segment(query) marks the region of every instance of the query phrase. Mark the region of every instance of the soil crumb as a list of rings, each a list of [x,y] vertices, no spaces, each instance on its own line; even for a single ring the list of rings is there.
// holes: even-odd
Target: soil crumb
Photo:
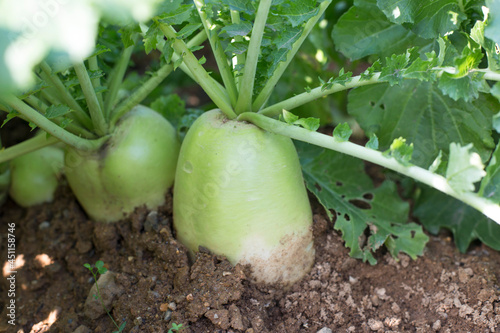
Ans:
[[[183,325],[179,332],[206,333],[315,332],[500,332],[500,301],[499,297],[500,253],[476,243],[467,254],[459,254],[447,233],[431,239],[423,256],[414,261],[403,254],[396,260],[386,253],[377,253],[378,264],[374,266],[349,257],[340,236],[335,232],[319,204],[313,202],[316,260],[312,271],[300,282],[285,290],[279,286],[254,285],[246,278],[247,267],[232,267],[225,258],[202,251],[191,262],[187,250],[173,237],[171,194],[167,198],[167,203],[154,212],[139,208],[130,218],[115,224],[96,224],[88,219],[66,186],[61,186],[55,202],[24,210],[9,200],[2,208],[0,214],[1,235],[0,244],[3,272],[0,284],[2,314],[0,320],[0,332],[57,332],[94,333],[118,331],[105,311],[85,304],[93,297],[94,278],[84,264],[102,260],[112,277],[98,282],[109,312],[118,325],[126,324],[123,332],[166,333],[176,325]],[[16,259],[15,296],[8,296],[11,286],[8,276],[8,223],[15,223]],[[15,300],[15,325],[10,325],[7,306]]]

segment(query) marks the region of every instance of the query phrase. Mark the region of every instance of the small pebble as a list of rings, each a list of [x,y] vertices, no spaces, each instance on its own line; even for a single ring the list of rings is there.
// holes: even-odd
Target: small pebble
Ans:
[[[398,304],[394,302],[393,304],[392,302],[391,308],[394,313],[400,313],[401,311],[401,310]]]
[[[161,219],[159,223],[164,226],[168,225],[169,221],[169,218],[164,218],[162,219]]]
[[[368,325],[372,331],[376,331],[380,330],[384,328],[384,325],[382,321],[373,319],[369,319],[368,321]]]
[[[171,310],[167,310],[165,314],[164,319],[166,321],[170,321],[173,312]]]
[[[91,333],[92,331],[87,327],[83,325],[81,325],[72,333]]]
[[[330,328],[324,327],[318,331],[316,332],[319,333],[333,333],[333,332]]]
[[[386,289],[384,288],[375,288],[375,291],[378,297],[383,298],[385,297],[386,293]]]
[[[155,211],[151,211],[147,216],[144,225],[145,232],[158,231],[159,227],[158,226],[158,213]]]
[[[40,222],[39,229],[40,230],[44,230],[49,228],[50,226],[50,222],[46,221],[45,221],[41,223]]]
[[[47,267],[48,271],[51,273],[56,273],[60,271],[61,269],[61,265],[58,263],[56,262],[48,266]]]

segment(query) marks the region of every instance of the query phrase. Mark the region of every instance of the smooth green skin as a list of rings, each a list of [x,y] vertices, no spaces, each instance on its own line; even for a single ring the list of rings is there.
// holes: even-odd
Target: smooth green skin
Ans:
[[[54,198],[55,191],[58,185],[63,166],[64,156],[63,150],[57,147],[49,146],[18,157],[10,161],[11,179],[9,194],[12,199],[19,205],[23,207],[28,207],[40,204],[46,202],[51,202]]]
[[[122,219],[137,207],[144,205],[153,210],[165,202],[165,194],[174,182],[176,164],[180,145],[177,139],[174,127],[158,113],[144,106],[135,107],[120,120],[110,140],[98,151],[87,153],[68,148],[65,155],[65,174],[72,189],[78,200],[90,217],[94,220],[100,222],[115,222]]]
[[[231,263],[251,264],[252,278],[257,282],[290,284],[302,278],[309,270],[313,263],[314,253],[312,234],[312,214],[295,147],[290,139],[264,131],[249,123],[227,120],[219,110],[214,110],[201,115],[189,130],[182,144],[176,175],[174,190],[174,225],[178,239],[194,253],[202,246],[217,254],[224,254]]]
[[[9,189],[10,181],[10,170],[11,169],[7,168],[3,171],[1,165],[0,168],[0,206],[4,203],[7,197]]]

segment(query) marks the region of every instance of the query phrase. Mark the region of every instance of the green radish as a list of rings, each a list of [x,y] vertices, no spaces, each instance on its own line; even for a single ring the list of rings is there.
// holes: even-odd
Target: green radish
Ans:
[[[80,203],[93,220],[103,222],[113,222],[119,220],[139,206],[145,205],[149,208],[155,208],[165,202],[165,194],[173,184],[178,153],[180,144],[177,139],[175,130],[169,122],[155,111],[144,106],[138,105],[121,118],[108,142],[97,151],[81,152],[71,147],[67,148],[65,156],[65,174],[72,189]]]
[[[18,116],[52,135],[46,141],[33,138],[0,151],[0,164],[48,145],[63,142],[67,147],[64,158],[64,170],[69,184],[81,205],[91,219],[102,222],[116,222],[139,206],[154,208],[164,203],[166,193],[173,183],[180,144],[174,127],[159,113],[140,105],[175,69],[173,65],[166,62],[144,80],[125,80],[131,58],[142,33],[134,24],[120,30],[122,35],[114,33],[104,36],[106,43],[119,47],[124,43],[124,48],[118,59],[111,55],[112,66],[99,66],[109,62],[109,56],[103,62],[101,50],[97,48],[96,53],[87,59],[72,59],[63,66],[42,61],[37,67],[36,72],[44,84],[38,85],[18,96],[10,93],[0,97],[0,109],[10,113],[8,119]],[[204,31],[191,36],[187,46],[196,48],[208,38]],[[168,108],[166,114],[179,116],[183,111],[178,107],[173,111]],[[183,58],[172,54],[172,60],[177,61]],[[121,94],[121,88],[127,88],[128,94]]]
[[[264,131],[249,123],[229,120],[218,109],[206,113],[197,119],[186,135],[180,152],[174,188],[174,225],[178,239],[194,253],[201,245],[215,253],[226,255],[231,263],[251,264],[252,279],[258,282],[291,284],[301,279],[309,270],[313,263],[314,253],[312,230],[312,214],[295,147],[289,138]]]
[[[19,205],[23,207],[27,207],[53,201],[55,191],[59,183],[63,166],[64,154],[63,150],[58,147],[50,146],[26,154],[15,158],[10,162],[11,178],[11,182],[9,190],[10,197]]]

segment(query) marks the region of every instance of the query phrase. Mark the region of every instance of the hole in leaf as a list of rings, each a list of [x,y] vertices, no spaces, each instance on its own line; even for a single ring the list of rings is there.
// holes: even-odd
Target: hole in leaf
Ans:
[[[339,181],[336,181],[335,185],[339,187],[344,185],[343,184],[343,183]]]
[[[321,186],[317,183],[314,184],[315,187],[318,191],[319,192],[323,191],[322,190]]]
[[[344,199],[345,199],[345,195],[341,195],[341,198]]]
[[[375,106],[375,102],[373,101],[371,101],[369,102],[371,107],[374,107]]]
[[[340,213],[338,213],[333,209],[329,209],[330,214],[333,216],[340,215]]]
[[[386,109],[385,104],[381,104],[380,107],[383,111],[384,110]]]
[[[346,221],[350,221],[350,216],[348,214],[344,214],[344,218]]]
[[[370,209],[372,208],[370,204],[365,201],[356,199],[352,199],[348,202],[355,206],[361,209]]]
[[[414,230],[411,230],[411,238],[413,239],[415,237],[416,233]]]
[[[363,195],[363,198],[367,200],[372,200],[374,197],[372,193],[367,193]]]
[[[369,235],[367,237],[366,233],[368,229],[364,229],[366,230],[358,237],[359,246],[360,248],[364,248]]]

